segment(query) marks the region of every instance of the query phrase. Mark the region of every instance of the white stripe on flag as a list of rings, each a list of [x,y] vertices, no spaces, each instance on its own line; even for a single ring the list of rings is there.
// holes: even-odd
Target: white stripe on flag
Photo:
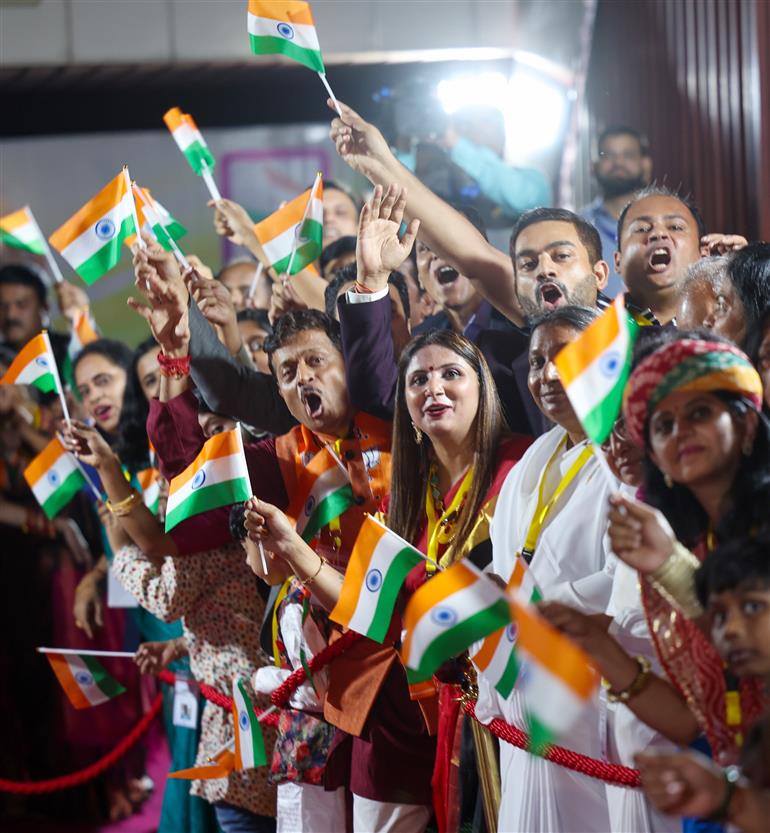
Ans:
[[[379,540],[370,560],[359,595],[356,607],[350,621],[347,625],[348,628],[362,634],[366,634],[371,626],[380,596],[387,579],[388,570],[393,563],[396,554],[405,548],[405,544],[398,539],[394,539],[386,532]],[[370,589],[369,577],[375,570],[379,572],[379,582],[374,590]]]
[[[626,363],[629,345],[629,329],[622,321],[619,334],[602,353],[577,376],[569,386],[568,395],[577,415],[581,420],[601,403],[616,385]]]
[[[285,40],[299,48],[320,51],[320,47],[315,26],[304,24],[299,24],[267,18],[259,17],[248,13],[248,34],[258,37],[272,37]],[[283,32],[292,34],[288,38]]]
[[[318,506],[324,498],[346,485],[351,481],[336,465],[324,472],[316,479],[297,520],[296,531],[301,535]]]
[[[300,232],[305,221],[301,219],[298,223],[282,232],[270,240],[262,244],[266,256],[271,264],[276,263],[290,255],[296,235]],[[315,220],[323,224],[323,203],[316,198],[312,198],[306,220]],[[303,238],[298,241],[298,249],[307,241]]]
[[[501,590],[489,579],[480,577],[473,583],[452,594],[424,613],[413,628],[411,639],[410,654],[406,659],[407,666],[414,669],[419,668],[422,657],[433,641],[441,631],[446,631],[473,615],[495,604],[501,597]]]
[[[191,145],[197,142],[205,146],[201,132],[186,123],[183,123],[171,133],[178,146],[183,152]]]
[[[49,354],[45,353],[37,356],[28,364],[24,368],[15,380],[14,384],[31,384],[36,380],[45,375],[54,373],[51,366],[52,359]]]
[[[531,659],[521,647],[518,648],[521,662],[521,670],[516,688],[523,694],[527,710],[541,723],[555,734],[562,734],[568,731],[580,717],[586,707],[586,702],[581,698],[559,678],[539,663]]]
[[[169,495],[167,507],[167,515],[169,515],[193,493],[199,489],[242,478],[248,478],[248,469],[242,452],[207,461],[180,489]]]
[[[94,682],[93,675],[83,659],[78,655],[65,655],[65,659],[69,666],[74,678],[82,693],[92,705],[97,705],[110,699]]]
[[[117,236],[125,219],[133,216],[133,204],[130,192],[125,192],[119,203],[61,251],[62,256],[76,269],[98,252]]]
[[[71,473],[77,469],[76,465],[72,460],[67,453],[63,453],[53,464],[32,486],[33,493],[40,504],[43,505],[57,490]]]

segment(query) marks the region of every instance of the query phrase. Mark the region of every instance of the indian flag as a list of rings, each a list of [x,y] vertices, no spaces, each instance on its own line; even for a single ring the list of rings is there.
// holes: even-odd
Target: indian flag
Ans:
[[[249,0],[247,19],[247,24],[251,49],[254,54],[282,54],[319,73],[325,73],[325,69],[316,30],[309,3],[296,0]]]
[[[23,250],[38,255],[44,255],[46,251],[44,239],[29,207],[25,206],[24,208],[0,218],[0,242],[10,247]]]
[[[187,229],[175,219],[167,209],[151,195],[149,189],[141,188],[134,184],[132,188],[136,199],[137,216],[141,231],[146,232],[155,238],[166,251],[174,251],[169,239],[177,241],[187,234]],[[136,234],[128,236],[124,242],[130,249],[136,240]],[[144,209],[147,202],[150,206],[150,212]],[[152,214],[152,219],[146,215]]]
[[[44,393],[58,392],[57,377],[55,361],[48,337],[46,333],[41,333],[28,342],[17,355],[0,381],[0,384],[21,384],[32,385]]]
[[[596,444],[601,444],[608,438],[621,408],[623,392],[629,375],[632,350],[638,328],[626,314],[622,293],[615,300],[595,322],[576,339],[561,350],[554,360],[564,389],[588,437]]]
[[[525,699],[530,731],[530,748],[541,755],[550,743],[567,732],[581,716],[588,701],[598,686],[599,677],[584,651],[544,620],[533,607],[513,601],[511,607],[518,628],[517,647],[521,663],[518,687]]]
[[[86,283],[91,285],[117,265],[121,256],[121,246],[127,236],[136,233],[133,196],[128,187],[125,171],[119,174],[63,225],[52,234],[49,240]]]
[[[508,624],[511,620],[510,607],[504,590],[470,562],[461,561],[436,575],[414,593],[406,608],[403,619],[406,635],[401,652],[409,682],[419,682],[430,678],[443,662],[463,652],[474,642]]]
[[[168,773],[168,778],[191,780],[206,780],[223,778],[228,777],[231,772],[235,769],[235,755],[228,747],[217,753],[212,759],[212,764],[197,766]]]
[[[328,449],[322,448],[312,459],[302,471],[298,479],[293,498],[287,510],[287,515],[296,520],[296,532],[308,543],[313,540],[322,528],[343,514],[353,503],[353,494],[348,474],[339,465]]]
[[[388,631],[399,592],[410,570],[424,560],[424,556],[407,542],[371,517],[367,515],[360,529],[347,566],[339,600],[330,615],[330,619],[382,644]]]
[[[137,472],[137,478],[142,494],[143,503],[157,516],[159,506],[161,474],[156,468],[148,468]]]
[[[322,177],[318,173],[313,187],[299,196],[255,226],[254,230],[272,267],[280,274],[295,274],[312,263],[321,254],[323,230],[323,190]]]
[[[235,768],[241,770],[266,765],[267,759],[261,728],[243,680],[237,677],[233,682],[233,710],[235,734]]]
[[[507,700],[513,690],[520,670],[520,665],[516,649],[517,625],[514,621],[493,633],[484,640],[479,650],[470,659],[492,684],[501,696]],[[517,557],[512,575],[505,589],[524,603],[532,603],[540,600],[542,596],[523,558]]]
[[[47,658],[66,695],[75,708],[82,709],[98,705],[122,694],[126,689],[112,677],[95,658],[86,654],[73,654],[45,653]]]
[[[62,375],[64,380],[70,387],[79,399],[75,384],[73,368],[75,359],[81,350],[89,343],[99,338],[95,321],[87,308],[79,312],[77,317],[71,327],[70,338],[68,343],[66,356],[62,368]]]
[[[50,519],[56,516],[72,499],[75,495],[86,483],[85,478],[71,454],[64,448],[58,438],[54,437],[44,449],[32,461],[24,471],[24,477],[45,514]]]
[[[178,147],[185,156],[192,169],[197,175],[201,175],[205,171],[213,171],[215,164],[215,160],[208,147],[192,116],[181,111],[177,106],[169,110],[164,114],[163,119]]]
[[[170,481],[165,530],[169,531],[185,519],[212,509],[248,500],[251,496],[251,488],[239,427],[212,437],[206,442],[197,458],[179,475]]]

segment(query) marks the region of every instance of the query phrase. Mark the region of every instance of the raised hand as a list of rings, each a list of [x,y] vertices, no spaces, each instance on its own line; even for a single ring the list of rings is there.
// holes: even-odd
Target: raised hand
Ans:
[[[75,323],[79,315],[87,309],[89,305],[89,299],[87,293],[80,287],[66,281],[54,283],[54,290],[60,310],[63,316],[67,318],[71,323]]]
[[[278,318],[289,311],[307,309],[308,305],[304,302],[292,284],[291,279],[283,277],[273,283],[269,309],[268,314],[269,321],[274,325]]]
[[[145,237],[147,249],[137,249],[134,255],[135,286],[149,302],[149,307],[132,297],[127,298],[127,305],[144,318],[157,342],[167,356],[184,356],[188,354],[189,336],[188,305],[189,294],[173,256],[149,238]]]
[[[375,126],[367,122],[351,108],[342,102],[338,102],[343,117],[334,117],[331,124],[330,136],[340,157],[352,168],[373,181],[383,177],[389,164],[393,162],[394,158],[387,143],[382,134]],[[333,101],[328,98],[327,105],[336,112]]]
[[[370,200],[364,204],[360,216],[356,251],[357,265],[357,280],[373,292],[386,288],[389,274],[400,266],[408,256],[414,243],[421,222],[416,219],[410,223],[402,239],[398,235],[403,219],[406,203],[406,190],[396,185],[390,185],[384,195],[382,186],[377,185]]]
[[[620,495],[610,497],[611,508],[608,515],[609,523],[608,533],[613,550],[618,557],[631,567],[643,573],[651,573],[661,567],[673,551],[676,540],[673,530],[663,514],[658,510],[632,498]]]
[[[700,241],[700,253],[702,257],[722,255],[740,250],[748,245],[747,239],[739,234],[710,233],[702,237]]]
[[[115,462],[115,457],[111,449],[100,433],[94,428],[89,427],[83,422],[72,420],[69,426],[65,421],[60,422],[61,439],[62,443],[67,450],[72,453],[80,460],[98,470],[107,462]]]
[[[215,208],[214,219],[214,227],[217,234],[226,238],[235,244],[247,247],[255,236],[253,228],[254,224],[247,212],[242,206],[231,200],[224,199],[216,201],[210,201],[207,206]]]

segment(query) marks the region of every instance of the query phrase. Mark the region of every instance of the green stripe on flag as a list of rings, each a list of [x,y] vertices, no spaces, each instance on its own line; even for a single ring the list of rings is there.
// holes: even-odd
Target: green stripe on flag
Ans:
[[[242,477],[220,483],[203,487],[193,492],[166,517],[165,532],[169,531],[185,519],[213,509],[245,501],[252,497],[247,481]]]
[[[301,48],[283,38],[278,38],[270,36],[260,36],[249,34],[251,50],[255,54],[282,54],[296,61],[317,72],[325,73],[325,69],[321,51]]]
[[[92,675],[96,685],[107,697],[112,698],[118,696],[126,691],[125,687],[115,680],[106,670],[94,657],[84,654],[79,656],[88,668]]]
[[[306,542],[310,542],[322,528],[341,515],[353,504],[354,500],[351,485],[347,484],[325,497],[314,510],[302,532],[301,536]]]
[[[80,489],[85,485],[86,481],[84,477],[80,471],[76,469],[70,473],[56,490],[49,497],[41,507],[46,516],[51,520],[70,502]]]
[[[43,393],[58,393],[55,377],[50,373],[45,373],[30,383],[29,383]]]
[[[406,667],[408,682],[413,683],[429,679],[438,668],[447,660],[458,655],[467,649],[472,643],[485,637],[496,630],[508,624],[510,617],[509,603],[504,599],[498,599],[495,603],[462,620],[433,639],[421,658],[419,668]]]
[[[132,216],[126,216],[122,222],[117,234],[112,238],[100,249],[74,269],[86,284],[91,285],[112,269],[121,259],[123,242],[127,236],[136,233],[135,223]]]
[[[309,218],[303,226],[301,237],[304,242],[297,248],[292,265],[291,275],[298,273],[312,263],[319,257],[322,250],[323,225],[315,220]],[[291,260],[291,252],[271,266],[280,274],[286,274]]]
[[[380,591],[374,615],[369,628],[365,635],[369,638],[380,643],[384,641],[390,626],[397,597],[402,587],[406,577],[412,568],[424,560],[414,549],[405,547],[398,552],[383,579],[383,585]]]
[[[0,243],[18,249],[39,255],[45,255],[45,249],[41,241],[37,240],[33,240],[28,243],[24,242],[10,233],[0,228]]]
[[[554,733],[530,712],[528,715],[528,721],[529,743],[528,750],[534,755],[544,756],[555,739]]]
[[[495,685],[495,688],[504,699],[508,698],[512,692],[519,674],[520,668],[515,643],[511,647],[511,653],[503,673],[499,680]]]
[[[258,720],[243,680],[239,679],[237,683],[249,717],[254,767],[266,765],[267,759],[261,725]]]
[[[204,170],[213,171],[215,164],[215,160],[208,147],[199,141],[195,141],[186,148],[183,152],[194,172],[200,176]]]

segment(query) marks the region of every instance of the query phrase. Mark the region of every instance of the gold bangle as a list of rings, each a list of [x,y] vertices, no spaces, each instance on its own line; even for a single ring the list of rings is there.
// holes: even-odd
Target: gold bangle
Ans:
[[[132,512],[136,504],[140,499],[139,493],[136,489],[132,488],[131,492],[126,498],[114,503],[107,499],[106,504],[107,508],[114,516],[119,517],[126,516]]]
[[[626,703],[642,691],[651,673],[651,662],[647,657],[641,656],[635,656],[634,659],[637,664],[638,668],[637,674],[629,685],[623,690],[619,692],[614,692],[611,688],[607,690],[607,700],[612,703],[619,702]]]
[[[319,565],[315,573],[307,578],[303,579],[298,577],[303,586],[308,587],[314,582],[320,573],[324,565],[328,563],[324,557],[319,555]]]
[[[694,582],[694,574],[700,565],[700,560],[677,540],[670,555],[660,567],[649,575],[649,580],[653,586],[668,603],[682,611],[687,618],[694,619],[702,615],[703,611],[695,593]]]

